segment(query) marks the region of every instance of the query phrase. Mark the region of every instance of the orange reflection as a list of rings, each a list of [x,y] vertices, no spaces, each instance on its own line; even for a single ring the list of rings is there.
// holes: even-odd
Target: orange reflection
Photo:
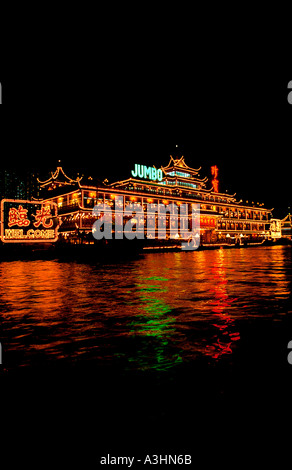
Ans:
[[[9,305],[9,315],[22,316],[26,308],[34,317],[37,316],[41,319],[45,320],[47,316],[54,317],[59,311],[65,301],[61,287],[64,282],[64,273],[59,263],[51,262],[37,262],[36,270],[33,262],[18,262],[4,263],[1,266],[1,291],[2,300]]]
[[[219,330],[217,335],[214,338],[214,343],[206,347],[205,354],[216,359],[226,354],[232,354],[232,344],[240,339],[240,333],[236,331],[233,331],[234,325],[234,318],[232,318],[228,312],[233,303],[239,299],[235,297],[231,297],[228,293],[228,280],[226,274],[226,263],[224,250],[218,250],[216,253],[217,257],[211,271],[214,280],[213,283],[213,288],[210,289],[210,293],[213,297],[209,304],[211,306],[211,310],[216,317],[216,322],[212,325]]]
[[[87,285],[83,280],[83,276],[89,279],[87,271],[83,266],[72,263],[61,263],[53,261],[31,261],[27,262],[18,261],[0,263],[0,285],[1,311],[2,318],[9,332],[9,338],[7,350],[21,350],[22,352],[19,365],[28,365],[30,359],[25,358],[37,351],[42,351],[45,355],[60,359],[85,353],[78,344],[88,337],[91,329],[100,327],[98,322],[91,323],[87,321],[85,308],[92,303],[92,298],[88,292]],[[75,342],[74,353],[69,347]]]
[[[190,362],[202,355],[218,360],[232,354],[240,338],[238,323],[248,318],[272,316],[278,318],[291,310],[291,252],[282,247],[231,250],[201,251],[190,253],[176,253],[150,254],[128,263],[103,265],[52,261],[0,262],[0,303],[2,323],[1,329],[6,338],[7,350],[18,350],[17,365],[24,363],[29,364],[36,351],[56,358],[88,356],[104,363],[119,360],[134,368],[166,370],[183,362]]]

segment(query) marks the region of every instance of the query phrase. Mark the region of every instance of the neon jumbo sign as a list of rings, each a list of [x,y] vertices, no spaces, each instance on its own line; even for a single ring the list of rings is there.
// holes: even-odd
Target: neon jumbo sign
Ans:
[[[154,167],[148,167],[143,165],[135,164],[135,170],[131,170],[133,171],[131,173],[134,178],[140,177],[139,178],[149,179],[153,181],[157,181],[161,182],[163,179],[163,173],[161,169],[158,170]]]

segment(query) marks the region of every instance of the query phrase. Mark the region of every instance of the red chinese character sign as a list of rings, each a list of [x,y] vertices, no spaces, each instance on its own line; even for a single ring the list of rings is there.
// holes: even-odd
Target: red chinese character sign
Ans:
[[[36,213],[35,218],[34,227],[38,228],[41,224],[44,228],[48,228],[46,229],[52,228],[53,224],[52,214],[51,213],[51,209],[49,206],[47,207],[42,206],[41,210],[37,210]]]
[[[214,180],[213,178],[212,183],[214,192],[219,193],[219,180],[217,178],[219,174],[219,168],[218,170],[217,166],[212,166],[211,169],[212,176],[214,176]]]
[[[1,241],[7,243],[24,243],[47,242],[56,242],[58,238],[58,228],[60,223],[57,212],[57,204],[51,203],[47,204],[38,202],[11,200],[6,199],[1,201]]]
[[[24,209],[22,205],[19,205],[18,209],[14,207],[11,207],[9,211],[9,215],[8,224],[9,227],[15,226],[22,227],[26,227],[30,225],[30,221],[27,218],[27,214],[28,210]]]

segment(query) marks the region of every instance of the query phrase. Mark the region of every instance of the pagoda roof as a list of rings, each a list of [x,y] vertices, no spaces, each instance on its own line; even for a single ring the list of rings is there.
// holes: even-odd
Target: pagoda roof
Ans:
[[[50,178],[44,181],[42,181],[38,178],[37,180],[43,188],[52,184],[61,185],[70,185],[78,183],[82,180],[82,177],[77,177],[75,180],[67,176],[61,166],[58,166],[56,171],[55,172],[51,172],[51,174]]]
[[[161,167],[165,174],[166,173],[172,169],[185,170],[192,174],[193,174],[197,175],[201,168],[197,169],[190,168],[185,162],[184,156],[183,156],[180,158],[174,159],[172,155],[170,157],[170,161],[167,167]]]

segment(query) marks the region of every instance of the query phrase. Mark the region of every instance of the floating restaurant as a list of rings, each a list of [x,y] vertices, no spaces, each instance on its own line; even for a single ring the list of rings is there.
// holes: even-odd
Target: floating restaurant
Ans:
[[[189,237],[189,230],[178,230],[184,223],[180,214],[178,224],[174,221],[174,208],[187,207],[189,216],[189,226],[191,226],[191,209],[195,203],[200,209],[200,244],[205,247],[212,246],[260,244],[271,237],[272,210],[259,205],[251,205],[236,200],[236,194],[219,193],[219,171],[216,166],[212,167],[213,180],[200,176],[201,168],[195,169],[188,166],[184,157],[176,158],[171,157],[168,165],[159,169],[136,164],[128,179],[110,184],[107,180],[96,184],[92,178],[79,177],[75,179],[68,177],[61,166],[45,181],[39,181],[43,204],[56,204],[58,208],[58,215],[60,219],[59,236],[62,240],[73,243],[94,243],[92,229],[97,219],[93,214],[93,210],[96,205],[104,205],[104,215],[114,213],[112,226],[113,234],[112,239],[121,237],[114,228],[129,226],[128,221],[135,227],[131,230],[144,235],[145,247],[150,246],[171,245]],[[165,230],[165,240],[158,240],[157,234],[160,228]],[[279,238],[279,233],[274,233],[274,239]],[[132,215],[128,210],[132,207]],[[141,208],[141,213],[136,208]]]

